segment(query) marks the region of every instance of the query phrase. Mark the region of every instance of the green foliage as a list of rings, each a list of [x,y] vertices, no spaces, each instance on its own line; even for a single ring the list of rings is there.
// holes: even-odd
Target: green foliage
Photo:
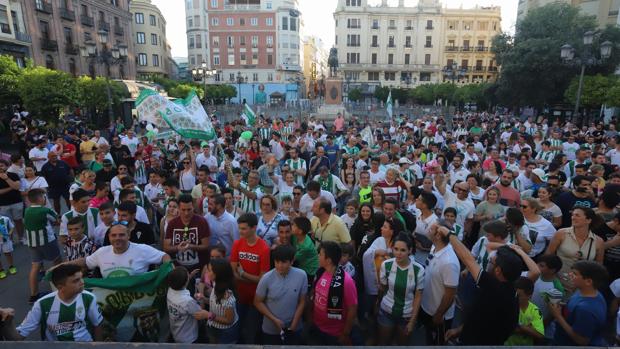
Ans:
[[[26,68],[18,79],[18,87],[19,95],[23,102],[27,110],[29,110],[33,116],[52,120],[58,117],[64,108],[75,105],[78,100],[78,90],[76,81],[70,74],[60,71],[52,70],[42,67]]]
[[[85,76],[77,78],[78,96],[78,103],[82,106],[92,110],[97,114],[102,114],[108,107],[107,88],[108,84],[106,79],[102,77],[98,77],[94,79],[90,77]],[[113,105],[118,105],[122,99],[130,96],[124,85],[115,81],[110,81],[110,89]]]
[[[360,89],[358,88],[352,88],[348,93],[348,98],[350,101],[357,102],[361,100],[362,98],[362,93]]]
[[[401,104],[406,103],[409,96],[409,90],[400,88],[392,88],[386,86],[380,87],[375,89],[374,93],[374,97],[381,101],[386,102],[391,90],[392,98],[393,102],[397,101]],[[361,95],[361,90],[360,93]]]
[[[612,76],[608,77],[600,75],[596,75],[594,76],[584,76],[583,86],[580,103],[583,106],[591,108],[597,108],[606,103],[608,99],[608,95],[612,88],[619,84],[618,78]],[[571,82],[565,93],[566,100],[572,103],[576,103],[576,99],[579,81],[579,77],[575,77]]]
[[[425,84],[416,87],[410,91],[410,97],[413,99],[414,103],[424,105],[429,105],[434,103],[436,99],[435,93],[434,84]]]
[[[607,94],[605,102],[609,106],[620,107],[620,84],[617,83],[617,84],[610,89]]]
[[[160,85],[167,91],[179,85],[178,81],[162,77],[157,76],[152,79],[154,83]]]
[[[507,106],[529,105],[539,107],[560,102],[564,99],[564,92],[577,72],[577,68],[564,65],[560,58],[560,47],[567,43],[573,46],[577,52],[583,52],[583,34],[589,30],[594,30],[597,26],[594,17],[581,14],[578,8],[562,3],[554,3],[528,12],[527,16],[517,24],[517,31],[515,37],[504,34],[497,35],[492,41],[492,51],[496,56],[496,61],[502,66],[498,85],[495,93],[501,103]],[[616,44],[620,43],[620,29],[609,26],[602,31],[599,39],[595,41],[592,48],[595,52],[599,52],[599,44],[608,39]],[[612,57],[599,67],[590,69],[590,73],[601,73],[605,75],[611,73],[620,61],[620,52],[615,48]]]
[[[187,84],[180,84],[176,86],[171,88],[167,91],[170,97],[179,98],[183,99],[187,97],[191,91],[195,89],[195,87],[191,85]]]
[[[0,55],[0,107],[5,106],[19,102],[18,83],[21,74],[21,70],[17,65],[12,56],[6,55]]]

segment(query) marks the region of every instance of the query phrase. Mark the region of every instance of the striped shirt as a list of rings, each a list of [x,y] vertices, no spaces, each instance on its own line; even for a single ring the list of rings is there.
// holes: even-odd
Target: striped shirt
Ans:
[[[208,320],[208,326],[218,329],[226,329],[231,327],[235,325],[239,319],[236,309],[236,298],[231,290],[227,290],[225,296],[218,302],[217,298],[215,294],[215,290],[213,289],[209,298],[209,310],[216,315],[216,317],[222,318],[226,316],[226,311],[230,309],[234,312],[234,318],[231,324],[225,324],[217,322],[213,320]]]
[[[344,145],[342,148],[344,152],[350,155],[355,155],[359,153],[360,149],[356,146],[350,146],[347,144],[348,145]]]
[[[43,246],[50,242],[55,241],[56,238],[51,223],[55,222],[58,218],[57,213],[50,208],[36,205],[33,205],[25,209],[24,218],[24,225],[27,241],[27,245],[30,247],[36,247]]]
[[[134,177],[136,184],[141,185],[143,185],[147,183],[145,164],[144,160],[136,160],[134,166],[135,166],[135,170]]]
[[[101,325],[103,318],[97,304],[95,295],[87,291],[83,291],[69,304],[64,303],[58,296],[58,291],[46,295],[34,304],[32,309],[17,330],[20,335],[26,337],[35,330],[41,329],[44,333],[46,341],[65,341],[86,342],[93,341],[93,338],[88,330],[89,327]]]
[[[261,140],[270,140],[271,138],[271,128],[269,127],[262,127],[258,129],[259,137],[260,135]]]
[[[411,258],[409,264],[405,269],[398,266],[395,257],[382,262],[380,270],[380,284],[387,288],[387,291],[381,302],[381,309],[395,317],[408,319],[412,316],[414,296],[417,290],[422,290],[424,286],[424,267]]]
[[[307,171],[307,166],[305,160],[301,158],[297,158],[296,160],[290,159],[286,159],[285,164],[294,172],[299,169],[306,169]],[[294,174],[294,182],[298,185],[302,185],[303,187],[304,180],[304,176],[298,174]]]
[[[96,246],[94,242],[86,236],[82,237],[81,241],[76,241],[71,238],[67,239],[63,248],[67,261],[72,261],[80,258],[84,258],[92,254],[96,250]]]
[[[552,162],[555,155],[555,152],[553,151],[541,151],[536,155],[535,159],[545,161],[543,162],[548,163]]]
[[[247,191],[253,192],[258,196],[253,200],[246,196],[244,192],[240,191],[241,198],[239,207],[243,212],[248,213],[254,213],[256,214],[260,212],[260,200],[264,194],[258,186],[250,190],[246,182],[241,182],[240,187]]]
[[[61,216],[61,221],[59,231],[59,236],[68,236],[68,226],[67,228],[68,221],[75,217],[81,217],[83,220],[84,234],[88,237],[94,237],[95,229],[100,222],[99,219],[99,210],[96,208],[90,208],[84,213],[80,213],[72,209]]]

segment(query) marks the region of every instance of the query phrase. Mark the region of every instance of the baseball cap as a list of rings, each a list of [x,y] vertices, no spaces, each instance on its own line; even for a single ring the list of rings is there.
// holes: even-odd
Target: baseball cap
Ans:
[[[202,141],[204,142],[200,142],[202,143],[200,144],[202,148],[210,146],[209,145],[209,143],[205,141]]]
[[[399,160],[399,164],[412,164],[412,163],[409,159],[405,157],[401,157]]]
[[[537,169],[532,170],[532,173],[539,177],[542,181],[544,179],[545,175],[545,171],[539,168],[535,168]]]

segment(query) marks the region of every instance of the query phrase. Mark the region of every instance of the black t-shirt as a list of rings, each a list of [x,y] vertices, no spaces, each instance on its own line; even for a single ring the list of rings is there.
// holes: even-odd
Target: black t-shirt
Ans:
[[[56,164],[52,165],[49,161],[44,164],[42,168],[41,173],[48,183],[50,191],[59,190],[63,190],[73,181],[73,177],[71,175],[71,169],[67,163],[61,160],[57,160]]]
[[[22,202],[22,198],[19,190],[13,189],[3,194],[0,194],[0,206],[6,206]],[[5,172],[10,180],[20,183],[20,179],[18,175],[14,173],[10,172]],[[0,189],[4,189],[10,187],[6,180],[0,178]]]
[[[155,238],[154,233],[150,225],[140,222],[136,221],[135,227],[130,234],[130,242],[151,245],[155,243]],[[110,245],[108,233],[109,233],[109,229],[105,236],[103,245],[106,246]]]
[[[571,226],[571,215],[570,213],[575,206],[582,207],[592,208],[596,207],[596,203],[592,199],[588,198],[579,198],[574,195],[572,191],[561,194],[557,196],[555,203],[558,205],[562,212],[562,227],[567,227]]]
[[[128,147],[124,144],[118,147],[114,146],[110,147],[110,153],[117,167],[123,164],[127,165],[129,168],[133,168],[131,161],[131,153]]]
[[[465,315],[463,331],[460,337],[462,345],[503,345],[512,333],[518,324],[519,311],[516,291],[512,283],[505,282],[501,282],[493,276],[487,272],[482,271],[479,276],[473,302]]]
[[[114,170],[108,171],[107,171],[103,169],[96,172],[96,177],[95,181],[98,182],[103,182],[110,183],[113,178],[117,175],[117,171],[113,169]]]

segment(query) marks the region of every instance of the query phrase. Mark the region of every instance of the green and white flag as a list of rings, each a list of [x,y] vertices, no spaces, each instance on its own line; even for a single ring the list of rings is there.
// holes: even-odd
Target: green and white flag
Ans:
[[[167,291],[166,278],[173,267],[171,261],[161,265],[159,269],[139,275],[115,277],[100,279],[85,278],[85,288],[96,295],[97,301],[103,316],[104,335],[105,341],[128,342],[160,342],[169,332],[166,303],[166,295]]]
[[[256,115],[249,105],[250,104],[245,103],[244,107],[244,111],[242,112],[241,116],[248,126],[252,126],[255,124],[256,120]]]
[[[392,119],[393,113],[393,104],[392,100],[391,91],[390,89],[389,94],[386,103],[386,107],[387,113],[390,119]]]
[[[146,121],[165,133],[166,131],[171,130],[185,138],[193,139],[210,140],[215,139],[217,136],[210,119],[195,92],[191,91],[189,95],[184,99],[179,99],[173,102],[153,90],[146,89],[141,92],[135,103],[139,121]]]

